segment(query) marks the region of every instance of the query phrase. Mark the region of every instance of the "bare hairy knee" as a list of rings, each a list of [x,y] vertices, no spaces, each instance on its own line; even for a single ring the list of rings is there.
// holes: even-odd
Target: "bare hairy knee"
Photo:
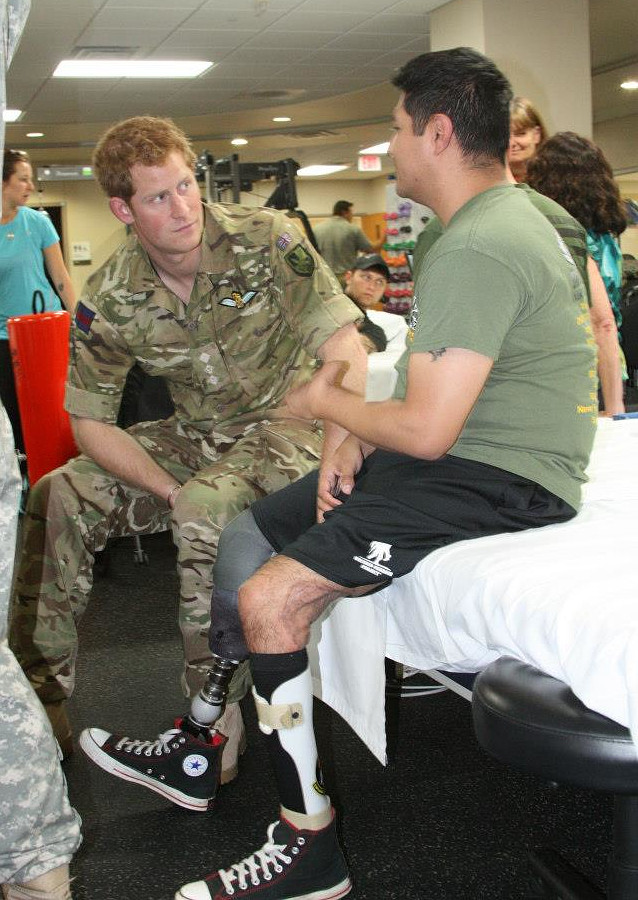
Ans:
[[[277,644],[278,650],[271,649],[264,652],[286,652],[304,647],[307,641],[310,625],[321,613],[328,602],[345,593],[344,589],[311,570],[297,561],[284,556],[279,556],[269,561],[241,586],[239,593],[239,612],[246,641],[250,649],[259,652],[263,647]]]

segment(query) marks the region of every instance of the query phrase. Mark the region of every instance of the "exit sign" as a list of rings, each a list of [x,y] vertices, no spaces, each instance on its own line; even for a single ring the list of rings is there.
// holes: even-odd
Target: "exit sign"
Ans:
[[[358,171],[363,172],[376,172],[382,170],[381,158],[379,155],[365,154],[360,154],[358,158]]]

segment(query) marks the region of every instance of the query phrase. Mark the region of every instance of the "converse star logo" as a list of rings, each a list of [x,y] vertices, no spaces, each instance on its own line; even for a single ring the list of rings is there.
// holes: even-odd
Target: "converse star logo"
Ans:
[[[208,760],[203,756],[199,754],[190,754],[182,761],[182,768],[185,774],[192,777],[197,777],[203,775],[206,771],[208,767]]]
[[[392,570],[381,564],[387,562],[391,559],[391,544],[378,541],[372,541],[369,546],[369,550],[366,557],[356,556],[352,558],[357,562],[363,570],[371,573],[378,577],[383,576],[393,577]]]
[[[250,302],[256,295],[256,291],[248,291],[242,295],[237,291],[233,291],[229,297],[223,298],[219,301],[220,305],[241,309],[250,303]]]

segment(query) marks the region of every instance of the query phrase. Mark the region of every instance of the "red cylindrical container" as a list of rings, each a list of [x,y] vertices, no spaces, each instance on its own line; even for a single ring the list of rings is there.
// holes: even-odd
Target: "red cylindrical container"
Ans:
[[[67,412],[63,408],[64,390],[67,372],[69,349],[70,315],[66,310],[9,318],[7,326],[27,461],[28,478],[32,485],[43,475],[64,463],[79,452],[74,441]]]

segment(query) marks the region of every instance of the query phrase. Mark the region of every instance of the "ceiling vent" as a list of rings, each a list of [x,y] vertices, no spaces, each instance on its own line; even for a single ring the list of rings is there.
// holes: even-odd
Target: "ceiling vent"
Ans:
[[[80,60],[128,59],[133,59],[139,50],[139,46],[95,45],[85,45],[74,47],[69,58]]]
[[[341,135],[337,132],[326,130],[317,130],[313,131],[307,130],[309,131],[290,131],[282,132],[282,136],[289,138],[302,139],[315,139],[331,137],[340,137]]]
[[[280,102],[295,99],[306,93],[305,89],[275,89],[271,90],[263,90],[252,92],[239,93],[239,97],[252,99],[265,102]]]

